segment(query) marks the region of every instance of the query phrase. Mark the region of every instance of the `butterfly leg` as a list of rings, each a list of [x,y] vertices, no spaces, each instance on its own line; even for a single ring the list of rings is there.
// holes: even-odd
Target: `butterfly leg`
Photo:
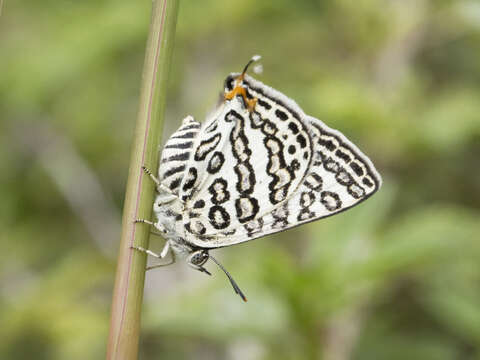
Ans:
[[[148,220],[144,219],[136,219],[135,218],[134,223],[144,223],[155,227],[156,228],[158,227],[152,222]]]
[[[175,263],[176,259],[174,254],[175,253],[171,252],[171,258],[170,262],[162,264],[159,264],[147,267],[146,269],[147,271],[150,270],[161,267],[170,265],[174,263]]]
[[[143,171],[149,176],[156,185],[158,187],[162,186],[161,185],[161,184],[157,177],[154,176],[150,169],[149,170],[146,166],[142,166]]]
[[[162,196],[159,200],[157,197],[157,203],[160,205],[166,204],[175,200],[178,200],[183,203],[183,201],[167,187],[162,183],[157,187],[158,190],[162,190],[168,194],[162,194]]]
[[[144,247],[133,246],[130,248],[140,251],[157,258],[162,259],[166,257],[170,249],[170,243],[167,241],[161,253],[159,254],[156,253],[150,250],[143,248]],[[172,258],[169,263],[159,264],[147,267],[146,270],[150,270],[154,268],[165,266],[169,265],[174,263],[176,259],[174,254],[172,251],[171,256],[172,254]]]
[[[169,265],[175,263],[176,259],[175,254],[172,250],[171,254],[171,258],[170,262],[162,264],[159,264],[147,267],[146,270],[150,270],[156,268]],[[165,245],[160,254],[160,258],[165,258],[167,255],[170,249],[170,243],[168,240]]]
[[[183,202],[181,199],[179,199],[178,195],[174,194],[171,189],[166,186],[162,183],[160,182],[158,178],[154,176],[150,169],[149,169],[145,166],[141,166],[144,171],[152,180],[156,185],[157,190],[159,193],[161,189],[162,190],[167,193],[170,194],[163,199],[162,200],[162,204],[164,204],[173,201],[177,199]]]
[[[135,219],[134,222],[137,223],[144,223],[154,227],[156,229],[161,233],[154,232],[158,235],[164,236],[164,234],[168,232],[161,224],[155,223],[151,221],[144,219]]]
[[[161,233],[156,231],[150,231],[150,234],[163,237],[165,235]]]
[[[166,192],[171,196],[168,197],[168,201],[164,201],[161,203],[166,203],[178,198],[178,196],[174,194],[171,190],[162,183],[160,182],[158,178],[154,176],[150,169],[149,170],[146,166],[142,166],[142,168],[146,174],[150,177],[155,184],[156,184],[157,190],[162,190]]]

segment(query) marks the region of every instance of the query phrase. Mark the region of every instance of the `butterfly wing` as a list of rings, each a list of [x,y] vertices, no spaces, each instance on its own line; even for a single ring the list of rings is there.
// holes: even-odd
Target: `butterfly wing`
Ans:
[[[158,178],[163,185],[170,190],[173,194],[178,195],[181,182],[185,175],[185,171],[193,149],[195,139],[198,135],[201,124],[194,120],[193,116],[188,116],[182,121],[182,125],[170,136],[164,147],[160,158]]]
[[[258,98],[254,111],[249,112],[240,96],[225,102],[201,129],[196,140],[194,156],[189,160],[187,174],[178,193],[185,202],[184,220],[186,241],[198,247],[213,248],[226,246],[254,239],[344,211],[371,196],[380,187],[381,179],[370,160],[339,132],[329,128],[319,120],[305,115],[298,105],[286,96],[246,75],[244,82],[248,98]],[[235,73],[226,79],[226,91],[232,90]]]

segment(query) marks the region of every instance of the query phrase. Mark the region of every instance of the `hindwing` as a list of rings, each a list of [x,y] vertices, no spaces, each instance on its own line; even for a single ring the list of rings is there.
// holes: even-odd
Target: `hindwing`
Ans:
[[[193,117],[187,116],[183,121],[179,129],[174,133],[171,136],[164,147],[160,158],[159,173],[159,181],[173,193],[178,195],[180,185],[184,177],[188,161],[190,159],[195,139],[200,131],[200,123],[195,121]]]
[[[380,187],[381,179],[370,160],[341,133],[328,127],[318,119],[305,115],[295,102],[279,92],[246,75],[243,82],[248,98],[256,98],[257,102],[253,111],[249,111],[241,95],[224,102],[205,122],[194,139],[188,160],[182,164],[182,178],[178,186],[178,195],[184,202],[185,241],[202,248],[213,248],[231,245],[260,237],[341,212],[361,202],[370,196]],[[233,88],[233,80],[239,74],[232,74],[225,80],[225,92]]]

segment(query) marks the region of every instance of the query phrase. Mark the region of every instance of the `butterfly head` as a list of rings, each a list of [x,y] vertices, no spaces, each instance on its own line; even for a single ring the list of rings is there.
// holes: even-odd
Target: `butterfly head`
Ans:
[[[254,55],[245,66],[241,74],[233,78],[227,78],[226,85],[226,90],[224,94],[224,99],[225,101],[234,99],[237,96],[241,96],[243,100],[245,105],[251,113],[254,110],[257,100],[256,98],[252,98],[248,96],[246,87],[244,85],[244,81],[245,75],[249,67],[252,63],[258,61],[261,57],[258,55]]]
[[[207,250],[194,250],[188,257],[187,261],[189,265],[198,270],[206,273],[211,276],[211,273],[202,266],[207,262],[209,258],[209,254]]]
[[[191,264],[197,266],[201,266],[205,264],[209,258],[209,255],[207,250],[199,250],[192,252],[189,259]]]

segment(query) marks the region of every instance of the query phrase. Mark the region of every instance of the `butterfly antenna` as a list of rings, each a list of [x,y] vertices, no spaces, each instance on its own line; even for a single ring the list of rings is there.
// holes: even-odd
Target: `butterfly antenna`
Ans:
[[[261,56],[259,55],[254,55],[245,66],[242,72],[241,76],[243,79],[243,77],[247,71],[249,66],[254,62],[255,62],[261,59]]]
[[[214,257],[209,254],[209,257],[221,268],[228,278],[236,294],[237,294],[241,297],[244,302],[247,302],[247,299],[237,284],[229,273]]]

